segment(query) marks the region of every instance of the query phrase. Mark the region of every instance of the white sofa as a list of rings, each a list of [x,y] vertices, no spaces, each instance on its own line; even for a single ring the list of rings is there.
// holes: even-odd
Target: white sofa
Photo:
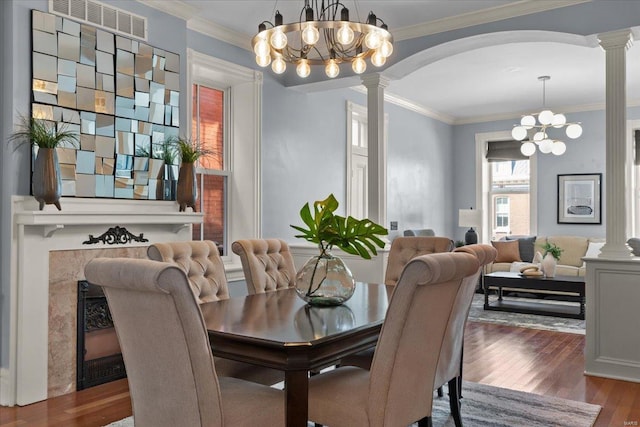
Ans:
[[[582,258],[586,256],[597,256],[605,242],[605,238],[592,238],[577,236],[508,236],[507,239],[492,243],[499,252],[495,262],[485,266],[485,274],[500,271],[519,271],[519,267],[527,263],[531,263],[536,252],[544,253],[542,246],[547,242],[554,244],[563,250],[556,268],[556,275],[567,276],[584,276],[586,269]]]

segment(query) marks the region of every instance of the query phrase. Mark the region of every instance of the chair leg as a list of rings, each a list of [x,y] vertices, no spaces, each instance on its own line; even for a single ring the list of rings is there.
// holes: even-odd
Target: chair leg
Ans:
[[[460,409],[460,398],[458,386],[459,382],[458,377],[452,379],[448,382],[449,398],[450,408],[454,421],[456,427],[462,427],[462,423]]]
[[[438,386],[437,393],[438,397],[443,397],[443,388],[441,385],[439,388]]]
[[[424,417],[418,421],[418,427],[433,427],[432,418],[433,417]]]
[[[460,365],[460,374],[458,378],[458,395],[461,400],[463,398],[462,393],[462,386],[463,366],[464,346],[464,340],[463,340],[461,348]]]

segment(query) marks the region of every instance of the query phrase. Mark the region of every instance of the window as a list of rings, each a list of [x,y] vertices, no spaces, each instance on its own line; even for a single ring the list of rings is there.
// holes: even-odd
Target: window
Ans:
[[[259,128],[261,113],[262,73],[188,49],[187,54],[188,74],[187,113],[190,123],[190,139],[201,141],[207,148],[214,152],[212,156],[200,159],[197,169],[199,191],[198,208],[204,215],[204,225],[193,227],[193,239],[207,239],[215,241],[220,245],[228,281],[242,279],[242,268],[238,257],[229,250],[229,243],[241,238],[256,238],[261,236],[260,223],[260,135]]]
[[[523,156],[520,152],[520,142],[511,140],[509,132],[496,132],[476,135],[476,152],[478,176],[476,191],[476,204],[483,213],[483,226],[478,231],[481,241],[497,240],[509,234],[520,235],[531,235],[536,233],[536,223],[537,217],[536,208],[535,155],[530,157]]]
[[[496,197],[495,200],[496,204],[495,209],[496,216],[495,227],[496,231],[504,232],[508,231],[509,223],[509,197]]]
[[[227,254],[226,230],[227,182],[230,174],[227,168],[226,154],[225,119],[227,115],[227,109],[225,103],[227,97],[224,90],[217,89],[194,83],[192,87],[192,118],[191,137],[200,143],[203,148],[211,154],[200,158],[197,166],[198,196],[196,203],[198,210],[204,214],[203,224],[196,224],[193,228],[193,240],[210,240],[216,242],[222,255]]]
[[[357,218],[366,218],[368,211],[368,158],[367,115],[366,108],[349,102],[347,106],[348,116],[347,121],[348,136],[347,141],[351,143],[348,145],[347,168],[348,184],[347,187],[347,214]]]

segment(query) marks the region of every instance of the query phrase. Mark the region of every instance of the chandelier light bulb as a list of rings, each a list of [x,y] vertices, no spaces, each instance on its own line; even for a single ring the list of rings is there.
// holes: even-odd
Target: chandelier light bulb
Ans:
[[[259,40],[258,40],[254,46],[254,53],[258,56],[265,56],[269,54],[270,50],[269,45],[266,40],[263,38]]]
[[[365,45],[370,49],[375,49],[379,48],[382,43],[382,38],[378,30],[371,30],[365,37]]]
[[[527,134],[527,130],[525,127],[521,126],[515,126],[512,130],[512,137],[516,140],[521,141],[526,138]]]
[[[288,41],[287,38],[286,34],[280,29],[276,29],[273,33],[270,40],[271,46],[275,49],[281,50],[282,49],[286,47]]]
[[[542,131],[538,131],[540,132],[536,132],[533,137],[534,142],[538,143],[538,144],[547,137],[546,133]]]
[[[392,43],[388,40],[384,40],[381,45],[379,49],[379,52],[386,58],[387,58],[391,55],[393,51],[393,47]]]
[[[526,129],[531,129],[536,124],[536,120],[534,116],[530,115],[527,115],[522,117],[520,124]]]
[[[260,67],[264,67],[268,66],[271,62],[271,58],[270,55],[265,55],[267,56],[257,56],[256,58],[256,62]]]
[[[308,77],[310,73],[310,67],[307,60],[305,59],[301,59],[298,63],[297,68],[296,66],[296,71],[299,77],[304,78]]]
[[[377,67],[380,67],[384,65],[386,61],[386,57],[382,55],[380,51],[376,50],[372,56],[371,59],[372,64]]]
[[[334,78],[338,76],[340,70],[338,65],[334,59],[330,59],[325,68],[325,72],[328,77],[330,78]]]
[[[363,58],[359,55],[352,63],[352,67],[353,71],[357,74],[363,74],[366,69],[366,63]]]
[[[549,139],[543,139],[539,144],[539,151],[545,154],[551,153],[552,149],[553,141]]]
[[[349,24],[345,23],[338,30],[336,35],[338,42],[344,45],[346,45],[352,43],[354,39],[354,33]]]
[[[273,60],[272,65],[272,71],[277,74],[283,74],[286,69],[286,64],[284,60],[281,56],[277,56],[276,59]]]
[[[521,153],[526,156],[530,156],[534,154],[536,150],[536,147],[534,143],[530,142],[526,142],[521,145]]]
[[[539,113],[538,118],[539,122],[544,125],[550,125],[552,122],[554,115],[552,111],[548,110],[543,110],[543,111]]]
[[[553,154],[558,156],[564,154],[566,151],[566,144],[562,141],[556,141],[552,144],[552,147],[551,151]]]
[[[551,125],[555,128],[559,128],[563,127],[566,123],[566,116],[563,114],[559,113],[554,115],[552,121]]]
[[[581,126],[579,125],[581,124],[572,124],[568,126],[566,130],[566,134],[569,138],[574,139],[575,139],[581,136],[583,131]]]
[[[302,40],[308,45],[315,45],[318,41],[320,36],[318,29],[314,25],[309,23],[309,24],[304,25],[304,29],[303,29],[301,34],[302,36]]]

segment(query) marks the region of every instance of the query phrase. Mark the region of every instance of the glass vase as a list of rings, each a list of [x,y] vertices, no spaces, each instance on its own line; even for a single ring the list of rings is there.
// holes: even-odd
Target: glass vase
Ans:
[[[331,252],[331,248],[320,245],[320,254],[309,259],[297,274],[295,286],[298,296],[311,305],[320,306],[332,306],[339,305],[348,300],[353,294],[355,290],[355,281],[351,272],[340,257],[334,256]]]

